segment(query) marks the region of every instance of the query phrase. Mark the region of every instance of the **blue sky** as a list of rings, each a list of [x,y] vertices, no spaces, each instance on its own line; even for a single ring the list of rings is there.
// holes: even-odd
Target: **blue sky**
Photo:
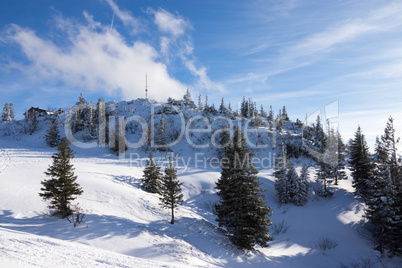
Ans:
[[[332,117],[332,122],[337,122],[344,138],[351,138],[359,123],[372,146],[376,135],[382,134],[387,118],[391,115],[395,118],[396,128],[402,130],[402,1],[311,1],[307,0],[275,1],[139,1],[117,0],[67,1],[38,0],[34,1],[2,1],[0,11],[0,105],[12,101],[20,118],[25,109],[33,106],[50,107],[63,107],[74,104],[81,91],[87,100],[96,101],[101,96],[108,100],[128,100],[144,97],[145,73],[148,73],[149,96],[163,102],[169,97],[180,98],[189,87],[195,101],[200,93],[218,106],[222,97],[234,107],[245,96],[251,97],[267,110],[271,104],[276,112],[285,104],[291,119],[314,118],[319,109],[324,117]]]

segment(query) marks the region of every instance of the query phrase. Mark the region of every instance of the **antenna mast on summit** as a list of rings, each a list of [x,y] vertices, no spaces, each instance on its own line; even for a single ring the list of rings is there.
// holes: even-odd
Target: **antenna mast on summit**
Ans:
[[[148,91],[147,84],[147,72],[146,75],[146,88],[145,89],[146,99],[148,99],[147,96]]]

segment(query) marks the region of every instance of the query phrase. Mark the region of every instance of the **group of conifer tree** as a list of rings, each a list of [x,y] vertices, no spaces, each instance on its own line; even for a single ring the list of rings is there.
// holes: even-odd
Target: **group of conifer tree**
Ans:
[[[170,223],[174,224],[175,220],[174,213],[174,209],[183,202],[183,195],[181,192],[181,187],[182,183],[180,183],[177,177],[177,172],[172,162],[172,157],[169,158],[169,164],[165,167],[164,174],[161,173],[161,167],[155,163],[153,157],[152,152],[150,152],[146,165],[142,179],[141,186],[142,189],[150,193],[154,193],[160,195],[161,206],[171,210],[171,219]]]
[[[298,206],[303,206],[308,202],[310,187],[309,179],[308,166],[306,165],[303,166],[300,176],[297,173],[294,165],[292,161],[288,157],[284,145],[282,145],[279,153],[277,157],[275,162],[274,175],[276,179],[275,184],[275,189],[279,198],[279,202],[284,203],[293,203]]]
[[[1,117],[1,121],[13,121],[15,116],[15,113],[13,105],[11,102],[9,103],[6,102],[4,106],[3,111]]]
[[[238,128],[227,144],[221,157],[221,175],[216,184],[217,194],[219,197],[219,203],[215,205],[214,210],[220,227],[225,228],[233,244],[239,248],[249,250],[253,249],[257,244],[263,247],[268,246],[268,242],[273,239],[270,235],[268,227],[272,224],[270,220],[271,210],[265,203],[263,191],[260,187],[261,184],[257,176],[258,172],[255,168],[252,162],[252,154],[240,129]],[[150,153],[144,172],[141,185],[142,189],[148,192],[162,195],[160,199],[162,206],[171,210],[172,219],[170,224],[174,224],[174,208],[182,203],[181,184],[177,179],[176,172],[172,164],[172,158],[169,159],[169,164],[165,169],[165,175],[161,174],[160,167],[154,162],[152,153]]]
[[[395,136],[394,122],[392,117],[390,117],[385,127],[384,134],[377,138],[375,146],[375,154],[370,154],[365,138],[359,126],[350,145],[350,162],[353,180],[353,185],[356,190],[356,195],[362,197],[367,205],[365,216],[373,226],[373,233],[378,244],[377,249],[383,253],[386,251],[392,254],[402,254],[402,165],[400,156],[398,156],[396,145],[400,139]]]

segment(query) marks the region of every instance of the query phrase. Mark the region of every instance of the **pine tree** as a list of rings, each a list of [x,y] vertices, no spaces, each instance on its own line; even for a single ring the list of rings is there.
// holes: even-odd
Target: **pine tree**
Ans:
[[[177,178],[176,171],[172,163],[172,159],[173,158],[169,157],[169,165],[165,169],[165,175],[162,177],[160,193],[161,196],[160,199],[162,207],[166,208],[171,210],[171,219],[170,223],[174,225],[174,209],[183,202],[183,195],[181,192],[181,184]]]
[[[209,109],[208,97],[206,94],[205,99],[205,101],[204,110],[208,111]]]
[[[289,119],[286,108],[287,107],[283,106],[282,113],[282,120],[285,121],[289,121]]]
[[[303,165],[301,173],[299,177],[298,176],[295,182],[295,186],[291,189],[292,197],[292,201],[295,205],[300,206],[307,204],[309,196],[310,186],[310,184],[308,180],[309,175],[308,174],[308,167],[307,165]]]
[[[167,145],[168,141],[167,140],[166,126],[166,122],[164,116],[164,115],[162,112],[157,132],[156,138],[158,149],[158,150],[162,151],[166,151],[168,150]]]
[[[95,115],[95,119],[94,117],[95,125],[97,122],[99,133],[98,138],[99,146],[104,148],[107,142],[107,132],[106,130],[107,126],[106,111],[105,102],[103,98],[101,98],[103,97],[99,98],[97,103],[96,106]]]
[[[270,105],[270,109],[268,117],[269,129],[271,130],[273,129],[274,121],[274,113],[272,105]]]
[[[344,145],[338,131],[336,132],[328,127],[329,131],[326,140],[326,147],[323,159],[318,160],[324,162],[329,165],[329,171],[328,178],[334,180],[334,185],[338,185],[338,180],[342,180],[347,179],[345,168],[345,164]]]
[[[77,195],[80,195],[84,192],[76,181],[77,177],[74,173],[74,169],[70,161],[74,156],[74,152],[69,146],[67,139],[63,138],[57,148],[59,152],[52,155],[53,163],[44,174],[52,178],[41,181],[42,186],[40,196],[45,200],[51,200],[50,209],[55,209],[55,212],[51,215],[62,218],[66,218],[74,212],[70,206],[71,201],[75,200]]]
[[[198,108],[201,112],[202,111],[204,107],[203,108],[202,100],[202,96],[203,95],[199,94],[198,101]]]
[[[402,238],[402,169],[400,160],[397,160],[396,151],[396,143],[400,140],[395,138],[395,131],[392,117],[390,117],[385,128],[384,133],[381,137],[381,140],[377,139],[376,146],[376,160],[374,172],[375,179],[370,184],[369,192],[370,198],[366,201],[368,208],[365,216],[375,225],[376,229],[374,234],[379,244],[378,249],[383,253],[386,249],[392,254],[402,254],[402,246],[400,242]]]
[[[337,137],[338,153],[338,159],[337,164],[334,169],[335,180],[333,184],[337,185],[339,180],[345,180],[348,178],[346,174],[346,148],[338,129],[336,133]]]
[[[15,111],[12,103],[10,101],[9,106],[9,117],[10,121],[13,121],[15,117]]]
[[[5,121],[10,121],[9,118],[9,106],[7,102],[6,102],[4,106],[2,115],[2,119],[3,123]]]
[[[331,188],[330,189],[328,185],[330,181],[328,179],[331,175],[331,167],[329,164],[322,162],[321,161],[318,165],[316,172],[316,180],[321,183],[320,189],[318,190],[318,194],[319,196],[328,197],[332,196],[334,193]]]
[[[97,114],[96,107],[91,101],[90,107],[88,113],[88,122],[86,128],[86,133],[84,137],[85,137],[86,141],[93,140],[97,138],[98,136],[97,129],[98,131],[97,122],[96,124]]]
[[[326,147],[326,138],[321,122],[320,116],[318,114],[317,118],[316,123],[314,127],[315,140],[314,144],[317,150],[323,153]]]
[[[109,142],[110,149],[112,149],[118,155],[123,155],[128,148],[126,144],[125,131],[125,126],[123,118],[120,118],[117,125],[117,133],[114,133],[114,135],[111,135]],[[114,143],[113,143],[112,139],[114,138]],[[110,126],[113,127],[115,126]]]
[[[37,130],[38,125],[37,114],[35,113],[24,120],[26,120],[26,125],[28,133],[31,135]]]
[[[275,184],[275,189],[277,193],[279,200],[280,203],[286,203],[290,201],[290,196],[288,183],[287,176],[287,169],[288,161],[284,144],[281,144],[280,151],[275,161],[274,171],[273,175],[274,175],[276,179]]]
[[[261,117],[265,117],[266,118],[268,116],[265,110],[264,109],[263,105],[261,105],[260,108],[260,115]]]
[[[77,101],[76,105],[83,105],[87,104],[87,102],[84,98],[82,93],[81,91],[79,98],[78,99],[78,103]]]
[[[150,152],[149,156],[149,160],[147,160],[146,165],[142,179],[141,186],[142,189],[150,193],[159,193],[159,192],[161,188],[161,179],[162,175],[160,171],[161,168],[156,164],[154,163],[153,158],[152,152]]]
[[[60,132],[58,128],[58,124],[57,119],[54,118],[48,128],[46,136],[45,135],[46,143],[51,147],[55,147],[59,144],[60,140]]]
[[[395,138],[395,131],[394,127],[393,118],[389,117],[384,133],[381,137],[385,150],[385,151],[388,156],[386,160],[386,163],[389,167],[390,171],[391,181],[393,185],[398,185],[401,181],[401,173],[400,164],[398,163],[397,152],[396,144],[399,142],[399,138]]]
[[[224,98],[222,97],[221,103],[219,109],[219,113],[224,114],[226,114],[226,111],[227,109],[224,102]]]
[[[257,244],[263,247],[268,247],[268,242],[274,239],[270,236],[268,227],[272,224],[269,218],[271,215],[271,209],[267,207],[264,199],[265,195],[262,193],[261,184],[256,176],[257,172],[252,162],[250,150],[247,145],[239,126],[233,137],[232,146],[227,149],[225,155],[222,159],[222,166],[221,176],[216,184],[217,193],[219,197],[219,203],[215,205],[215,212],[219,226],[226,227],[233,244],[242,249],[251,250]]]
[[[355,194],[362,197],[365,199],[370,199],[371,197],[369,194],[373,178],[373,164],[372,166],[369,150],[364,136],[359,125],[355,134],[350,147],[350,158],[349,162],[351,171],[351,175],[353,179],[353,186],[356,190]]]
[[[184,105],[194,109],[195,107],[194,100],[193,102],[191,94],[188,88],[186,92],[186,93],[183,97],[183,99]]]
[[[209,108],[209,113],[214,114],[216,114],[218,111],[217,112],[214,102]]]
[[[288,196],[289,196],[289,201],[293,202],[293,199],[298,192],[299,183],[298,182],[299,178],[294,165],[292,161],[289,161],[287,165],[286,180]]]
[[[226,127],[222,126],[217,140],[217,144],[215,144],[215,148],[219,149],[218,150],[218,157],[221,158],[225,156],[226,152],[226,151],[231,145],[232,140],[231,139],[230,131],[229,127],[225,126]]]

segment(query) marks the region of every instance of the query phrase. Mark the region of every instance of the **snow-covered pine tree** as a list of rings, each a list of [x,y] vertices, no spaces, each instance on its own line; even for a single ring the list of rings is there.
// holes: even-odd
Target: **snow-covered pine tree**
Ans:
[[[115,136],[115,145],[114,149],[118,156],[119,155],[123,155],[128,148],[126,144],[126,140],[124,118],[119,118],[119,120],[117,126],[117,132]]]
[[[316,121],[316,123],[314,127],[314,145],[318,151],[322,153],[325,151],[326,145],[326,136],[323,128],[322,125],[320,116],[318,114]]]
[[[205,102],[204,109],[202,109],[208,111],[209,109],[208,97],[206,94],[205,98]]]
[[[160,151],[168,151],[169,149],[167,145],[168,141],[167,133],[166,128],[166,123],[165,118],[163,113],[162,112],[158,127],[155,140],[156,140],[157,148]]]
[[[350,147],[350,157],[349,161],[351,173],[353,180],[353,186],[355,189],[355,194],[365,199],[371,199],[370,188],[373,182],[373,165],[371,161],[370,153],[364,136],[359,125],[356,131]]]
[[[76,181],[77,177],[74,173],[74,167],[69,161],[74,158],[74,151],[69,146],[67,139],[63,138],[57,147],[59,153],[55,153],[52,157],[53,163],[44,174],[52,178],[41,181],[42,186],[41,191],[39,194],[44,200],[51,200],[50,209],[56,209],[51,215],[62,218],[66,218],[74,212],[70,206],[71,201],[75,200],[77,196],[82,194],[83,190]]]
[[[84,130],[84,120],[83,122],[81,114],[82,110],[81,109],[77,109],[73,112],[75,112],[74,116],[72,118],[72,129],[73,133],[76,133],[80,131]]]
[[[337,130],[336,135],[337,135],[338,153],[338,159],[337,164],[334,169],[335,180],[333,184],[337,185],[339,180],[345,180],[348,178],[346,172],[346,148],[341,136],[339,132],[339,130]]]
[[[219,109],[219,113],[224,114],[226,114],[226,111],[227,109],[224,102],[224,98],[222,97],[221,103]]]
[[[274,125],[274,119],[275,121],[274,113],[272,105],[270,105],[270,109],[268,117],[269,129],[272,130]]]
[[[318,160],[324,162],[329,165],[329,171],[328,178],[334,180],[334,185],[338,185],[338,180],[343,180],[348,178],[345,171],[345,164],[344,145],[338,131],[336,131],[328,126],[329,131],[326,140],[326,147],[323,159]]]
[[[219,131],[219,133],[216,140],[216,144],[214,144],[215,148],[217,148],[218,153],[218,157],[221,158],[225,156],[226,152],[226,151],[231,145],[232,140],[231,137],[231,131],[229,127],[227,126],[221,126],[221,128]]]
[[[34,114],[25,119],[26,125],[26,131],[31,135],[37,130],[38,126],[37,114],[35,112]]]
[[[260,116],[266,118],[268,116],[266,110],[265,112],[264,108],[262,104],[260,107]]]
[[[287,169],[288,161],[286,152],[285,145],[282,143],[280,147],[280,150],[275,160],[274,171],[273,175],[274,175],[276,179],[275,184],[275,189],[277,193],[278,197],[280,203],[287,203],[290,201],[290,197],[289,188],[287,177]]]
[[[90,106],[88,111],[88,115],[86,127],[86,134],[82,136],[84,137],[86,141],[94,140],[94,139],[98,138],[98,126],[96,122],[97,115],[96,108],[98,106],[94,105],[91,101]]]
[[[147,160],[146,165],[143,172],[144,173],[142,178],[141,179],[141,188],[146,191],[150,193],[159,193],[159,192],[161,188],[161,179],[162,175],[160,169],[161,169],[156,163],[155,164],[153,159],[152,150],[149,155],[149,160]]]
[[[214,103],[209,107],[209,113],[213,114],[217,114],[218,111],[217,110]]]
[[[106,130],[107,126],[106,111],[106,107],[104,99],[102,98],[103,97],[99,98],[97,103],[96,105],[94,122],[97,124],[98,128],[98,142],[100,147],[104,147],[108,141],[107,140],[106,135],[107,137],[107,132]]]
[[[82,93],[81,91],[79,98],[78,99],[78,103],[77,101],[76,105],[83,105],[87,104],[87,102],[84,98]]]
[[[12,121],[14,120],[15,116],[15,112],[14,107],[12,102],[10,102],[9,105],[9,120]]]
[[[402,238],[402,172],[401,161],[396,159],[396,143],[400,140],[395,138],[395,131],[392,117],[390,117],[385,128],[384,133],[381,137],[381,140],[377,139],[376,148],[376,160],[374,173],[375,179],[371,184],[369,195],[372,197],[366,201],[368,208],[365,216],[376,226],[375,235],[379,244],[378,249],[383,253],[386,249],[392,254],[402,254],[402,246],[400,242]]]
[[[286,174],[286,183],[289,201],[292,202],[293,202],[294,198],[298,192],[299,190],[299,183],[297,182],[299,179],[298,175],[295,168],[294,164],[292,161],[288,161],[287,165]]]
[[[60,140],[60,132],[58,128],[58,123],[56,118],[54,118],[49,126],[47,130],[47,134],[45,135],[46,143],[51,147],[55,147],[59,144]]]
[[[327,179],[331,177],[332,170],[330,165],[326,163],[322,162],[320,162],[316,170],[316,178],[317,182],[321,183],[320,187],[317,192],[319,196],[325,197],[329,197],[333,195],[334,193],[333,191],[328,185],[330,181]]]
[[[203,108],[202,100],[202,96],[203,95],[199,94],[198,101],[198,108],[201,112],[202,111],[204,107]]]
[[[279,109],[279,113],[276,120],[275,121],[275,126],[276,130],[280,133],[282,133],[283,129],[283,122],[281,114],[281,112]]]
[[[294,201],[297,206],[299,204],[296,204],[300,202],[301,205],[305,205],[308,201],[308,200],[310,193],[310,189],[309,172],[308,170],[309,166],[304,164],[302,167],[301,173],[299,178],[301,186],[300,185],[299,197],[295,198],[299,201]]]
[[[191,94],[188,88],[186,92],[186,93],[183,97],[183,101],[184,105],[194,109],[196,107],[193,100],[192,99],[192,98]]]
[[[4,106],[2,116],[2,120],[3,122],[7,121],[11,121],[9,119],[9,106],[7,102],[6,102]]]
[[[161,196],[160,199],[162,207],[166,208],[171,210],[171,219],[170,223],[174,225],[174,209],[183,202],[183,195],[181,192],[181,185],[184,183],[180,183],[177,177],[175,168],[172,163],[172,159],[173,158],[169,157],[169,165],[165,169],[165,174],[162,178],[161,183],[161,187],[159,192]]]
[[[242,249],[251,250],[257,244],[263,247],[268,246],[268,242],[274,239],[270,236],[268,227],[272,224],[269,218],[271,214],[271,209],[267,207],[264,199],[265,195],[262,193],[261,184],[256,176],[258,172],[255,168],[252,162],[250,149],[246,146],[246,141],[239,126],[234,134],[232,146],[227,149],[225,155],[222,159],[222,168],[221,175],[216,184],[217,193],[219,197],[219,203],[215,205],[215,212],[219,226],[226,228],[233,244]]]
[[[289,187],[289,194],[291,202],[298,206],[302,206],[306,204],[308,202],[309,190],[309,184],[307,179],[306,178],[306,171],[302,171],[302,175],[305,177],[299,176],[297,174],[294,165],[291,161],[288,165],[287,175],[286,175]]]
[[[289,119],[287,111],[285,106],[283,106],[282,113],[282,120],[285,121],[289,121]]]
[[[399,138],[395,137],[394,121],[392,117],[389,117],[386,126],[384,130],[384,135],[381,136],[381,139],[384,146],[385,151],[388,157],[387,158],[386,163],[389,167],[391,179],[392,184],[396,186],[402,182],[402,174],[401,165],[398,161],[396,144],[399,142]]]

